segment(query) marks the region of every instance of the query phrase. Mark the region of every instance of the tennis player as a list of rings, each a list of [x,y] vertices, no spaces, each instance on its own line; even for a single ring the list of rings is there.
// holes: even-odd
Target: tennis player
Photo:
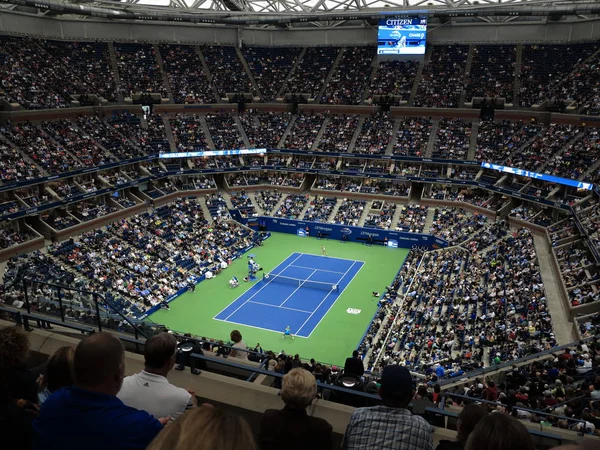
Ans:
[[[322,245],[321,248],[321,252],[322,256],[327,256],[326,250],[324,245]]]
[[[286,336],[290,336],[293,341],[294,339],[294,337],[292,333],[291,332],[290,325],[286,326],[286,327],[282,336],[282,338],[285,338]]]

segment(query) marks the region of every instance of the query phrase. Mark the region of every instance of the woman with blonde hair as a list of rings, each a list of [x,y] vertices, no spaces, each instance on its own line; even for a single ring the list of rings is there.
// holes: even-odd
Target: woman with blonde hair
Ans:
[[[188,410],[177,420],[163,429],[145,450],[256,450],[255,440],[248,424],[242,417],[226,410],[212,407],[211,405],[203,405],[198,408]]]
[[[280,450],[284,441],[286,450],[332,450],[332,427],[326,420],[308,415],[306,409],[311,405],[317,394],[317,386],[315,378],[311,373],[302,368],[295,368],[283,377],[283,386],[280,394],[285,406],[282,410],[276,410],[272,409],[265,411],[262,419],[258,441],[261,450]]]

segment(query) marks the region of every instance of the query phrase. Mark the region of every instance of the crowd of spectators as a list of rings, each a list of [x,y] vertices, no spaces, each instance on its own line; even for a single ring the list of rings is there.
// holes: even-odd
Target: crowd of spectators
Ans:
[[[325,119],[324,115],[319,113],[313,114],[307,113],[309,114],[298,114],[296,117],[292,128],[283,144],[283,148],[303,150],[311,150]]]
[[[255,192],[255,196],[258,206],[262,209],[265,214],[269,215],[273,214],[276,206],[281,199],[282,195],[279,191],[275,190],[263,190]]]
[[[114,117],[109,119],[109,123],[105,123],[99,116],[79,116],[77,119],[77,126],[88,135],[92,137],[95,141],[108,150],[120,160],[126,160],[145,155],[144,148],[133,144],[129,139],[133,136],[121,134],[118,127],[115,126],[116,122]],[[160,133],[160,127],[150,132],[153,135]],[[148,152],[155,153],[156,149]],[[154,125],[161,125],[152,123]]]
[[[338,201],[337,197],[326,197],[322,195],[317,195],[310,201],[310,205],[306,211],[303,220],[318,222],[327,223]]]
[[[307,47],[302,57],[296,66],[295,70],[290,74],[282,91],[283,94],[287,93],[294,94],[308,94],[310,98],[317,98],[319,93],[323,87],[340,49],[335,47]]]
[[[42,122],[41,126],[44,131],[67,150],[78,158],[81,162],[87,166],[98,166],[119,161],[117,157],[99,146],[90,135],[79,129],[75,123],[69,120],[61,119],[50,121]]]
[[[5,183],[16,181],[21,181],[34,179],[42,176],[42,172],[38,166],[27,161],[17,149],[0,142],[0,182]]]
[[[227,46],[204,46],[201,50],[209,70],[212,76],[211,82],[216,90],[219,98],[225,98],[227,93],[237,94],[240,93],[249,93],[256,94],[255,90],[247,73],[238,57],[235,47]]]
[[[414,285],[405,291],[402,307],[390,335],[392,339],[380,348],[385,349],[378,361],[380,365],[399,364],[419,368],[436,368],[442,366],[446,372],[456,373],[482,364],[485,353],[497,362],[513,360],[526,355],[554,347],[556,343],[552,328],[532,237],[528,230],[511,231],[499,223],[493,225],[494,246],[486,251],[450,249],[426,253],[414,279]]]
[[[326,122],[324,132],[317,145],[317,150],[326,152],[343,153],[348,152],[352,138],[356,130],[359,120],[359,116],[355,114],[343,114],[339,115],[331,115]]]
[[[381,95],[386,96],[388,95],[399,96],[401,101],[408,101],[417,72],[419,65],[418,60],[379,61],[376,71],[370,82],[368,89],[367,98],[373,98],[374,95]]]
[[[362,184],[362,180],[357,178],[341,177],[332,179],[332,178],[323,177],[319,176],[315,181],[314,188],[318,189],[339,191],[346,192],[359,192]]]
[[[480,122],[476,147],[475,158],[480,161],[503,162],[514,152],[529,140],[538,134],[543,128],[543,126],[534,122],[526,123],[520,121],[514,122],[504,120],[499,122],[485,119]]]
[[[275,100],[283,86],[286,79],[302,50],[300,47],[248,47],[244,46],[241,50],[256,83],[260,91],[262,100],[268,102]]]
[[[465,82],[466,101],[471,101],[472,97],[496,98],[504,98],[507,103],[513,104],[514,83],[516,60],[516,46],[512,45],[476,45],[473,49],[471,69]]]
[[[0,227],[0,249],[5,249],[13,246],[18,245],[38,237],[38,235],[34,234],[30,229],[24,227],[18,230],[12,227],[8,226]]]
[[[396,231],[416,233],[421,233],[423,231],[428,213],[428,207],[419,205],[399,205],[400,212],[398,216],[396,227]]]
[[[371,64],[375,55],[375,47],[362,46],[360,47],[344,47],[342,56],[339,61],[329,79],[321,98],[321,103],[326,104],[343,104],[347,105],[360,104],[363,98],[364,91],[372,69]]]
[[[177,45],[160,45],[160,52],[169,84],[176,103],[190,104],[199,103],[210,103],[214,101],[214,93],[210,85],[209,77],[204,71],[200,57],[193,46]]]
[[[228,150],[237,149],[245,147],[244,143],[242,139],[236,122],[232,115],[224,112],[219,112],[215,114],[209,114],[205,116],[206,123],[211,137],[215,147],[218,150]]]
[[[600,159],[600,134],[597,128],[588,127],[583,130],[584,134],[581,138],[569,144],[563,153],[557,154],[548,160],[545,172],[550,173],[554,175],[572,179],[580,179],[593,164]]]
[[[92,201],[84,201],[76,203],[68,208],[70,213],[82,222],[84,222],[99,218],[117,211],[116,207],[107,203],[101,203],[97,200]]]
[[[248,139],[251,148],[277,148],[289,124],[291,117],[291,113],[267,112],[249,110],[245,113],[238,116]]]
[[[399,124],[393,147],[393,152],[395,155],[425,157],[433,124],[431,118],[419,118],[405,117],[398,120]]]
[[[454,160],[465,160],[469,149],[472,123],[463,119],[458,119],[442,118],[438,123],[437,133],[433,148],[432,157]]]
[[[391,138],[394,125],[392,117],[389,113],[384,112],[377,113],[365,118],[353,150],[354,153],[367,154],[373,155],[385,153]]]
[[[366,209],[366,201],[343,198],[341,201],[337,211],[332,220],[333,224],[352,226],[358,226],[361,219]]]
[[[513,152],[506,161],[506,165],[530,170],[538,169],[546,164],[550,159],[552,155],[568,145],[581,131],[581,127],[570,125],[551,124],[542,129],[532,141],[525,148],[521,148],[519,152]]]
[[[579,44],[557,45],[536,44],[523,46],[522,61],[520,80],[519,104],[524,107],[529,107],[538,104],[547,99],[551,99],[560,93],[560,85],[574,68],[592,55],[597,49],[597,45],[593,43],[577,43]],[[558,54],[562,55],[561,59],[554,56]]]
[[[370,228],[377,228],[387,230],[391,228],[393,219],[397,206],[394,202],[375,200],[372,204],[370,213],[365,220],[364,226]],[[377,211],[376,215],[371,213]]]
[[[163,82],[163,77],[154,48],[151,44],[127,43],[114,43],[114,50],[121,83],[120,90],[124,95],[129,96],[134,93],[155,93],[160,94],[162,98],[167,98],[167,92]]]
[[[231,193],[231,201],[234,208],[238,209],[243,218],[255,217],[259,216],[250,197],[243,189],[240,193]]]
[[[446,240],[450,246],[458,245],[465,241],[487,224],[488,220],[486,215],[475,213],[472,214],[464,209],[459,207],[437,207],[434,211],[433,221],[428,233]]]
[[[29,122],[15,124],[9,124],[0,128],[0,132],[5,136],[16,146],[30,158],[48,172],[54,174],[68,171],[84,167],[84,165],[72,156],[63,146],[59,145],[54,141],[44,132]]]
[[[441,45],[439,46],[434,46],[429,63],[424,67],[423,72],[414,101],[414,106],[421,107],[449,107],[454,108],[458,107],[464,84],[464,75],[469,47],[464,45]]]
[[[169,123],[171,127],[176,146],[178,150],[192,150],[196,149],[201,150],[205,150],[208,146],[205,134],[201,125],[200,118],[194,115],[188,115],[179,113],[174,116],[169,118]]]
[[[283,201],[274,215],[277,217],[281,217],[289,219],[300,219],[301,214],[309,200],[307,195],[295,194],[288,194]]]
[[[155,115],[150,115],[145,118],[146,126],[142,126],[142,121],[139,116],[128,113],[115,114],[107,121],[110,127],[114,129],[117,133],[110,133],[107,131],[102,134],[97,136],[98,141],[104,146],[111,148],[118,154],[123,154],[123,157],[132,156],[138,153],[128,141],[133,143],[140,148],[142,154],[149,154],[162,153],[170,151],[165,125],[161,116]],[[103,124],[97,122],[93,123],[94,129],[103,129]]]

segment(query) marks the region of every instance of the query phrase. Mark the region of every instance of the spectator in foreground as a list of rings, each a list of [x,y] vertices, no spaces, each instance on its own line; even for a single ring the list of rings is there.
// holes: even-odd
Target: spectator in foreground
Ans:
[[[29,350],[29,342],[28,337],[17,325],[0,329],[0,378],[2,387],[11,399],[16,400],[22,399],[32,403],[38,403],[36,379],[27,368],[25,364]]]
[[[359,353],[357,350],[353,350],[352,357],[346,359],[344,369],[344,375],[351,375],[355,376],[359,378],[363,376],[364,372],[364,366],[362,361],[359,357]]]
[[[230,352],[228,356],[241,359],[248,360],[248,353],[247,348],[245,343],[242,339],[241,333],[237,330],[233,330],[230,334],[230,338],[234,343]]]
[[[412,378],[407,368],[396,365],[389,365],[384,368],[381,379],[379,394],[383,402],[382,406],[359,408],[352,414],[342,442],[342,449],[353,450],[357,449],[366,450],[370,449],[377,450],[396,449],[407,450],[433,450],[433,429],[426,420],[419,416],[415,416],[408,410],[408,406],[413,397],[415,392]]]
[[[302,368],[295,368],[283,377],[283,383],[281,397],[286,406],[281,410],[268,409],[262,417],[258,441],[261,450],[280,450],[283,441],[286,450],[304,450],[308,449],[321,450],[332,450],[332,427],[326,420],[308,415],[305,409],[311,405],[317,394],[317,387],[315,377],[308,371]]]
[[[49,358],[44,366],[44,370],[39,383],[39,394],[38,392],[39,403],[43,404],[46,399],[54,392],[63,387],[71,386],[74,382],[73,368],[73,364],[75,349],[70,346],[65,346],[60,348]]]
[[[480,420],[481,420],[488,415],[488,411],[482,406],[474,404],[468,404],[463,409],[460,414],[457,424],[457,436],[458,440],[456,441],[441,440],[439,444],[436,448],[436,450],[463,450],[469,436]]]
[[[147,413],[124,405],[116,396],[120,389],[124,378],[125,364],[124,348],[118,338],[108,333],[96,333],[87,337],[78,344],[74,356],[74,367],[75,385],[60,389],[51,395],[42,406],[39,417],[34,421],[34,449],[45,450],[122,450],[145,449],[170,418],[156,419]]]
[[[166,332],[162,332],[154,336],[147,341],[144,347],[145,369],[134,375],[126,377],[117,396],[125,405],[148,412],[155,417],[171,417],[174,421],[187,410],[197,406],[197,400],[194,392],[179,388],[169,383],[167,376],[175,365],[177,341],[175,336]]]
[[[535,450],[535,446],[529,433],[523,424],[509,416],[501,413],[492,413],[480,420],[469,436],[465,446],[465,450]]]
[[[146,450],[257,450],[254,437],[247,422],[241,417],[229,411],[207,405],[203,405],[183,414],[181,418],[168,426],[153,441]]]
[[[36,397],[37,388],[35,379],[25,367],[25,360],[28,354],[29,344],[27,336],[17,327],[8,327],[0,330],[0,432],[1,448],[27,450],[32,448],[32,421],[37,415]]]

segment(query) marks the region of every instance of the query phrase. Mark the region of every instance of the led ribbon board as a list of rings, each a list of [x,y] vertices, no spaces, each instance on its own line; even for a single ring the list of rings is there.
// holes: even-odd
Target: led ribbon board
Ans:
[[[159,154],[159,158],[163,159],[176,158],[206,157],[221,156],[243,155],[254,154],[265,154],[268,150],[263,148],[261,149],[247,149],[225,150],[209,150],[205,151],[183,152],[163,153]]]
[[[555,176],[526,170],[499,165],[487,162],[483,162],[481,165],[482,168],[494,170],[515,175],[546,181],[587,190],[592,190],[594,186],[592,183],[584,182]]]

